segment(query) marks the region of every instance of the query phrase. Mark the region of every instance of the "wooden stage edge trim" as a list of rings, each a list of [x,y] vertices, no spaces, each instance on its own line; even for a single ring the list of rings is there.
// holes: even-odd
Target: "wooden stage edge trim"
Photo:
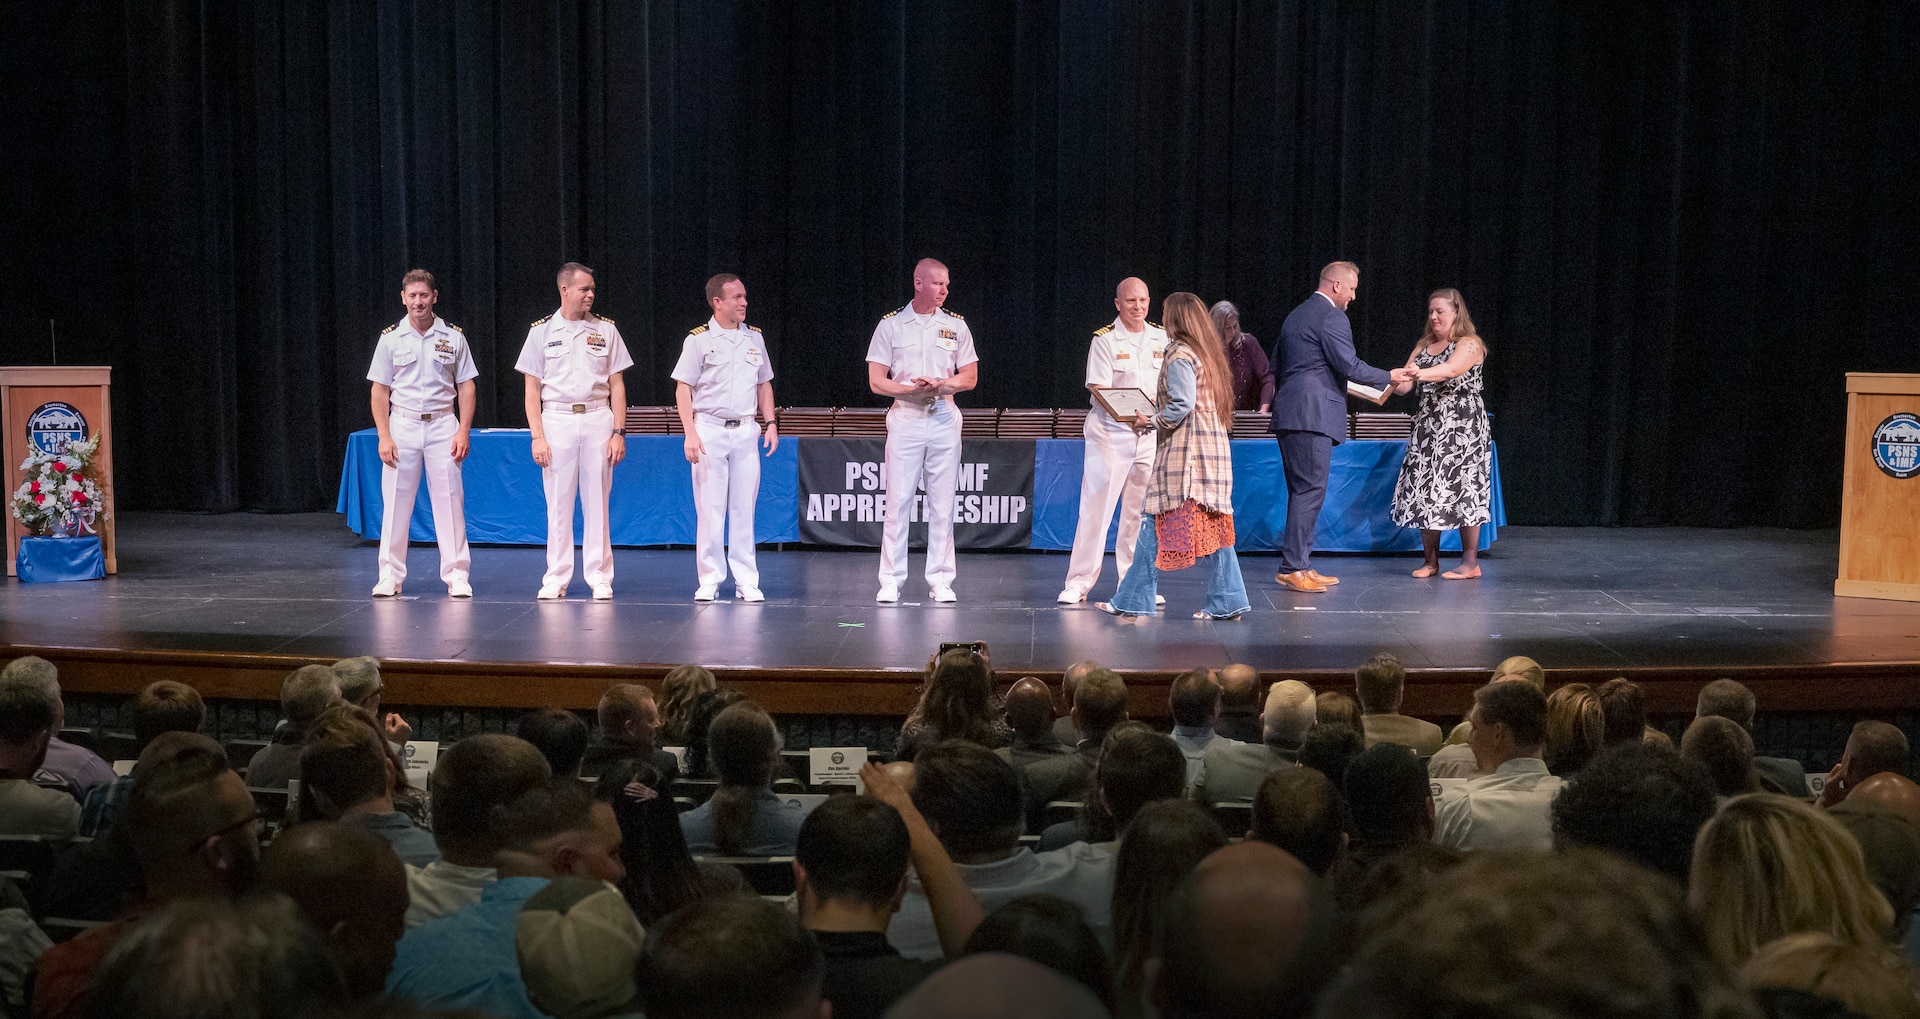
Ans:
[[[1688,665],[1603,669],[1549,669],[1550,687],[1572,682],[1596,684],[1621,675],[1647,686],[1649,712],[1691,715],[1699,688],[1712,679],[1730,676],[1753,689],[1763,712],[1871,712],[1920,711],[1920,661],[1724,667]],[[591,711],[606,688],[621,682],[655,686],[674,665],[635,665],[383,660],[381,664],[387,705],[418,707],[530,708],[554,706]],[[278,700],[281,681],[291,671],[316,659],[290,655],[9,645],[5,656],[40,655],[57,665],[63,690],[83,694],[132,695],[151,682],[169,678],[190,684],[208,699]],[[913,706],[922,675],[916,670],[771,667],[714,671],[721,682],[741,690],[776,714],[904,716]],[[1402,713],[1423,717],[1459,717],[1471,707],[1471,693],[1489,677],[1481,670],[1411,669]],[[1166,718],[1168,688],[1177,671],[1121,671],[1129,686],[1129,713],[1143,719]],[[1262,670],[1263,680],[1299,679],[1322,691],[1352,687],[1349,670]],[[1059,670],[997,669],[1001,682],[1033,674],[1057,688]]]

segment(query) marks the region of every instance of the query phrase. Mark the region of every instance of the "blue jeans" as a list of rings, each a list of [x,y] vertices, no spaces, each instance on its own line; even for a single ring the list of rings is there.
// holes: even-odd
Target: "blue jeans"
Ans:
[[[1120,611],[1132,614],[1150,616],[1154,614],[1158,572],[1155,562],[1158,548],[1155,520],[1151,515],[1144,515],[1132,565],[1109,604]],[[1207,601],[1203,610],[1216,617],[1228,617],[1247,611],[1250,607],[1234,547],[1226,546],[1195,564],[1210,563]]]

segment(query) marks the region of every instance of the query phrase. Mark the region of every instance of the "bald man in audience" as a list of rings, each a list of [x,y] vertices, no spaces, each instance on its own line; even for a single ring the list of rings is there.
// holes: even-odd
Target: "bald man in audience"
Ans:
[[[1891,772],[1881,772],[1865,779],[1852,789],[1843,804],[1837,805],[1834,809],[1852,806],[1885,810],[1903,817],[1913,824],[1916,832],[1920,834],[1920,785],[1902,775]]]
[[[325,709],[342,700],[340,678],[331,666],[309,665],[296,670],[285,678],[281,687],[281,704],[285,718],[274,734],[270,745],[257,752],[248,763],[246,773],[247,784],[254,788],[286,789],[288,781],[299,779],[299,757],[307,728]]]
[[[408,867],[410,904],[406,923],[412,928],[479,900],[483,889],[498,878],[494,860],[503,845],[492,824],[492,811],[549,780],[549,764],[536,748],[520,739],[502,734],[481,734],[461,740],[442,753],[428,784],[433,806],[434,840],[442,858],[423,868]]]
[[[1088,673],[1101,667],[1097,661],[1086,659],[1070,664],[1062,673],[1062,687],[1061,706],[1067,710],[1054,723],[1054,735],[1063,743],[1070,747],[1078,743],[1081,736],[1072,717],[1071,710],[1080,685]]]
[[[1266,842],[1249,841],[1220,848],[1204,858],[1165,906],[1165,936],[1157,959],[1148,962],[1150,1000],[1164,1019],[1266,1019],[1270,1017],[1304,1017],[1311,1012],[1316,994],[1338,968],[1338,917],[1334,905],[1318,881],[1299,860]]]
[[[1251,665],[1231,664],[1219,670],[1216,678],[1221,688],[1221,702],[1219,716],[1214,727],[1218,735],[1241,743],[1259,743],[1263,738],[1261,722],[1262,698],[1262,684],[1259,674]]]
[[[1909,744],[1906,736],[1899,728],[1888,723],[1872,720],[1859,722],[1854,726],[1841,759],[1830,772],[1818,801],[1819,806],[1830,808],[1846,799],[1853,788],[1873,776],[1882,773],[1892,773],[1904,776],[1909,764]]]
[[[1696,718],[1714,716],[1726,718],[1736,723],[1751,736],[1757,708],[1757,700],[1752,691],[1742,684],[1727,677],[1708,682],[1701,690],[1696,701]],[[1804,765],[1795,759],[1760,755],[1756,752],[1753,763],[1765,785],[1770,785],[1773,791],[1796,797],[1808,795]]]
[[[618,684],[608,689],[601,697],[597,710],[598,732],[588,747],[581,765],[581,775],[594,778],[603,774],[619,761],[633,759],[649,765],[662,776],[663,784],[680,777],[678,760],[673,754],[658,747],[657,738],[661,723],[657,702],[650,688],[635,684]]]
[[[1004,700],[1006,720],[1014,732],[1009,746],[997,749],[995,753],[1016,766],[1023,767],[1037,760],[1074,753],[1074,746],[1061,741],[1054,732],[1053,704],[1050,692],[1043,682],[1034,677],[1023,677],[1010,688]]]
[[[1194,799],[1203,805],[1219,802],[1251,802],[1261,784],[1272,771],[1297,767],[1299,748],[1317,719],[1313,692],[1306,684],[1289,679],[1272,684],[1262,715],[1262,740],[1255,743],[1216,742],[1204,751],[1200,772],[1194,783]]]
[[[380,993],[394,962],[396,946],[404,932],[408,905],[406,868],[386,840],[362,828],[334,822],[308,822],[282,832],[262,855],[262,883],[266,888],[289,896],[333,951],[354,999],[368,998]]]

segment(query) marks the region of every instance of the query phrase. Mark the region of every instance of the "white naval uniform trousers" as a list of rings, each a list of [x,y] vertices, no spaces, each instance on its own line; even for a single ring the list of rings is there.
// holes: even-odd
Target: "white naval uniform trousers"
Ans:
[[[908,527],[916,492],[924,480],[925,500],[921,517],[929,526],[924,575],[931,587],[950,587],[957,574],[953,528],[962,426],[961,413],[950,396],[927,403],[897,399],[887,414],[887,511],[883,528],[879,580],[882,586],[899,589],[908,573]]]
[[[429,421],[422,421],[423,412],[392,405],[389,415],[389,431],[396,445],[396,466],[383,465],[381,484],[384,507],[378,558],[380,578],[398,587],[406,580],[409,527],[424,470],[440,554],[440,578],[447,585],[468,580],[471,563],[464,516],[464,493],[461,466],[452,459],[451,442],[458,430],[458,419],[452,410],[433,412]]]
[[[614,572],[608,515],[608,497],[613,467],[605,451],[614,429],[614,414],[603,399],[582,414],[572,413],[568,405],[543,405],[542,422],[552,460],[541,472],[547,508],[547,567],[541,586],[565,588],[571,581],[574,568],[574,506],[578,495],[584,524],[580,544],[584,577],[589,586],[612,585]]]
[[[695,412],[693,421],[705,451],[699,463],[691,465],[697,513],[696,544],[698,579],[700,588],[714,588],[726,581],[730,566],[737,589],[757,589],[759,584],[756,559],[754,513],[761,474],[760,451],[761,429],[750,413],[731,428],[717,415]]]
[[[1141,522],[1141,509],[1147,484],[1151,478],[1156,450],[1156,432],[1136,433],[1131,425],[1115,421],[1104,409],[1096,407],[1085,417],[1082,487],[1066,586],[1088,592],[1098,581],[1104,565],[1106,536],[1117,506],[1120,515],[1114,552],[1118,580],[1125,578],[1133,560]]]

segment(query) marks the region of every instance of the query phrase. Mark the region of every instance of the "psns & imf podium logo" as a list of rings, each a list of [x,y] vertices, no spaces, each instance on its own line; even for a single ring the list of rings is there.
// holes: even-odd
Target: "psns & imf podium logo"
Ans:
[[[1875,428],[1872,441],[1873,456],[1876,464],[1887,475],[1899,479],[1909,479],[1920,473],[1920,417],[1912,413],[1902,412],[1888,417]]]
[[[55,401],[42,404],[29,416],[26,427],[28,440],[38,450],[51,454],[63,452],[67,446],[85,442],[89,426],[79,410],[68,403]]]

